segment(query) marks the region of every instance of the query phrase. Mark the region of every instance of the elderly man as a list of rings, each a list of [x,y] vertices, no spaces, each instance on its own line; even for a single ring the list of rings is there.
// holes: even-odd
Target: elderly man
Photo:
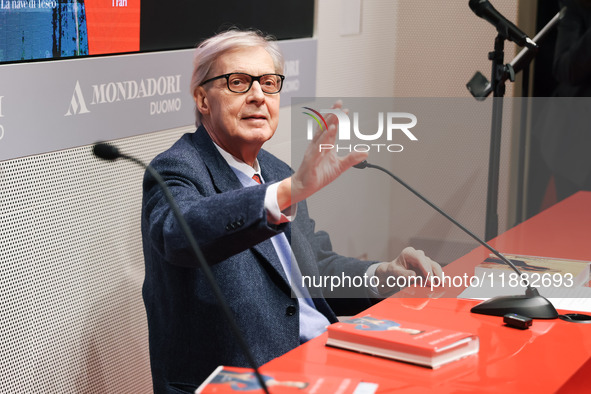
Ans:
[[[295,173],[284,163],[261,148],[274,134],[278,124],[279,94],[283,83],[281,54],[273,41],[255,32],[229,31],[208,39],[196,49],[191,87],[196,106],[197,132],[182,136],[170,149],[156,157],[151,165],[162,175],[178,203],[200,246],[258,363],[265,363],[323,332],[327,325],[336,321],[336,314],[350,314],[366,309],[379,294],[377,288],[342,289],[328,298],[321,288],[305,288],[295,279],[300,275],[376,275],[384,283],[388,275],[441,275],[441,268],[419,251],[407,247],[392,263],[364,262],[334,254],[327,233],[315,231],[304,200],[325,186],[353,165],[366,158],[363,152],[341,157],[314,149],[319,143],[335,141],[335,119],[327,132],[317,133],[300,168]],[[160,189],[149,173],[145,175],[142,226],[146,272],[143,293],[148,318],[151,365],[155,392],[175,392],[192,391],[218,365],[249,366],[228,325]]]

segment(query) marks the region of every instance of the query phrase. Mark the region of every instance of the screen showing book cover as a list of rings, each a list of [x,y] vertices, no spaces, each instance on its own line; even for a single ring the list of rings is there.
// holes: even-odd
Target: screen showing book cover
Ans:
[[[86,56],[193,48],[200,41],[230,27],[255,28],[281,39],[311,37],[313,32],[314,0],[286,0],[278,3],[268,0],[259,0],[252,2],[233,0],[226,2],[166,2],[151,0],[0,0],[0,64],[37,60],[51,60]]]
[[[90,55],[120,53],[138,51],[140,47],[140,0],[88,0],[68,1],[46,0],[0,0],[0,62],[9,62],[27,60],[63,58]]]

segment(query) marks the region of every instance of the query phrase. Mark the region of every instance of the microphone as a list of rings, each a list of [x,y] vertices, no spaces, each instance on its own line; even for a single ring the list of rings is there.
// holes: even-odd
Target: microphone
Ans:
[[[488,80],[481,72],[477,71],[472,78],[466,85],[471,94],[478,100],[481,101],[485,99],[493,90],[492,85]],[[526,68],[530,63],[537,51],[537,46],[536,49],[523,48],[513,60],[508,65],[513,69],[515,74]],[[567,7],[565,6],[531,39],[537,44],[541,44],[548,37],[548,33],[563,19]],[[509,78],[511,78],[511,73],[504,72],[500,82],[504,82]]]
[[[539,294],[538,290],[533,288],[526,282],[526,292],[524,296],[507,296],[495,297],[474,306],[470,312],[488,315],[499,316],[503,316],[508,313],[514,313],[531,318],[548,319],[553,319],[558,317],[558,313],[549,300]],[[429,200],[398,177],[386,169],[380,166],[370,164],[365,160],[353,166],[358,169],[371,168],[375,168],[387,174],[463,231],[480,244],[489,250],[510,267],[525,281],[520,270],[508,259],[490,245],[458,222]]]
[[[113,161],[122,156],[118,148],[112,145],[105,143],[96,143],[93,148],[93,152],[95,156],[105,160]]]
[[[496,10],[488,0],[470,0],[469,5],[472,11],[478,16],[486,20],[494,26],[500,35],[509,40],[523,47],[524,46],[533,49],[537,49],[538,45],[533,41],[521,30]]]
[[[149,172],[155,179],[162,189],[167,200],[197,260],[207,279],[222,310],[228,321],[233,332],[249,363],[253,369],[258,382],[266,394],[269,394],[267,386],[260,373],[251,351],[239,328],[218,284],[217,283],[207,262],[186,221],[168,187],[159,173],[151,166],[132,156],[121,153],[117,147],[103,142],[97,142],[93,147],[93,154],[99,158],[106,160],[113,161],[119,158],[127,159],[139,165]]]

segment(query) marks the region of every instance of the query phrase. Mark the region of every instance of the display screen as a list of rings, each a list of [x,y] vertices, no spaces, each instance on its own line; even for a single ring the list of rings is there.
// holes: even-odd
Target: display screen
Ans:
[[[312,37],[313,31],[314,9],[314,0],[256,0],[176,1],[170,3],[159,0],[142,0],[140,45],[142,50],[158,50],[164,47],[171,48],[175,46],[182,48],[188,48],[193,47],[202,40],[232,26],[236,26],[240,28],[256,28],[266,33],[274,35],[278,39],[288,39]]]
[[[229,0],[209,1],[167,0],[0,0],[0,63],[70,58],[74,57],[191,48],[203,39],[231,26],[259,29],[280,39],[311,37],[313,32],[314,0],[263,0],[249,1]]]

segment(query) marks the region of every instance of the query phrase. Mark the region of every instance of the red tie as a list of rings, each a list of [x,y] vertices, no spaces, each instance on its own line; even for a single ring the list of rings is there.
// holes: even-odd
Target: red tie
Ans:
[[[256,181],[257,183],[262,184],[260,176],[258,174],[254,174],[252,177],[252,179]]]

